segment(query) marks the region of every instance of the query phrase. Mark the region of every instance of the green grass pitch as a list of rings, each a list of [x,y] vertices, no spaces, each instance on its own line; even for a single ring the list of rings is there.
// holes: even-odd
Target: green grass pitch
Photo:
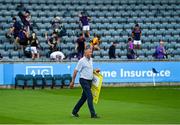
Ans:
[[[71,117],[71,111],[75,104],[79,98],[82,90],[79,88],[71,89],[56,89],[52,90],[48,89],[43,90],[39,89],[33,90],[29,89],[25,90],[4,89],[0,89],[0,124],[6,123],[15,124],[21,123],[26,124],[34,123],[61,124],[106,124],[124,124],[128,123],[131,124],[137,123],[135,124],[163,124],[180,123],[180,87],[124,87],[122,88],[102,88],[99,103],[95,107],[98,114],[102,118],[98,119],[91,119],[87,105],[86,103],[79,112],[80,118],[75,118]]]

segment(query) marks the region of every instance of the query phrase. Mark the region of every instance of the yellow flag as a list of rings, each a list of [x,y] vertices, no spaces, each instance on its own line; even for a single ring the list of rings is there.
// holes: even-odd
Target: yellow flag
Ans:
[[[94,72],[93,73],[93,78],[92,85],[91,89],[93,97],[93,101],[96,105],[98,103],[100,91],[101,89],[103,78],[103,77],[100,73]]]

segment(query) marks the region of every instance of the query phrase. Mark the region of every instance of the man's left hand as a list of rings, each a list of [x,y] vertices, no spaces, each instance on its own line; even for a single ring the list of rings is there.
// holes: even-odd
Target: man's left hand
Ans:
[[[99,73],[100,71],[100,69],[95,69],[95,72]]]

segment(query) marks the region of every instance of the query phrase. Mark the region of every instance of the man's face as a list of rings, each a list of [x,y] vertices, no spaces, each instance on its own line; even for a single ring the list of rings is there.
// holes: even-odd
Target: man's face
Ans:
[[[162,41],[160,41],[160,45],[163,46],[164,44],[164,42]]]
[[[85,49],[85,54],[87,58],[91,58],[92,54],[92,50],[91,49],[87,49],[86,51]]]
[[[57,35],[55,33],[52,35],[54,39],[55,37],[56,39]]]
[[[31,15],[27,12],[26,11],[25,16],[29,16]]]

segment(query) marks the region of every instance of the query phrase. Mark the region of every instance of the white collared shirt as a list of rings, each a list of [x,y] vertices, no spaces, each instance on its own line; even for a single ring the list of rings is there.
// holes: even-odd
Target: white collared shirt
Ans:
[[[88,59],[88,58],[84,56],[84,57],[80,59],[75,69],[80,73],[80,78],[83,78],[88,80],[92,80],[93,78],[93,67],[92,58]]]

